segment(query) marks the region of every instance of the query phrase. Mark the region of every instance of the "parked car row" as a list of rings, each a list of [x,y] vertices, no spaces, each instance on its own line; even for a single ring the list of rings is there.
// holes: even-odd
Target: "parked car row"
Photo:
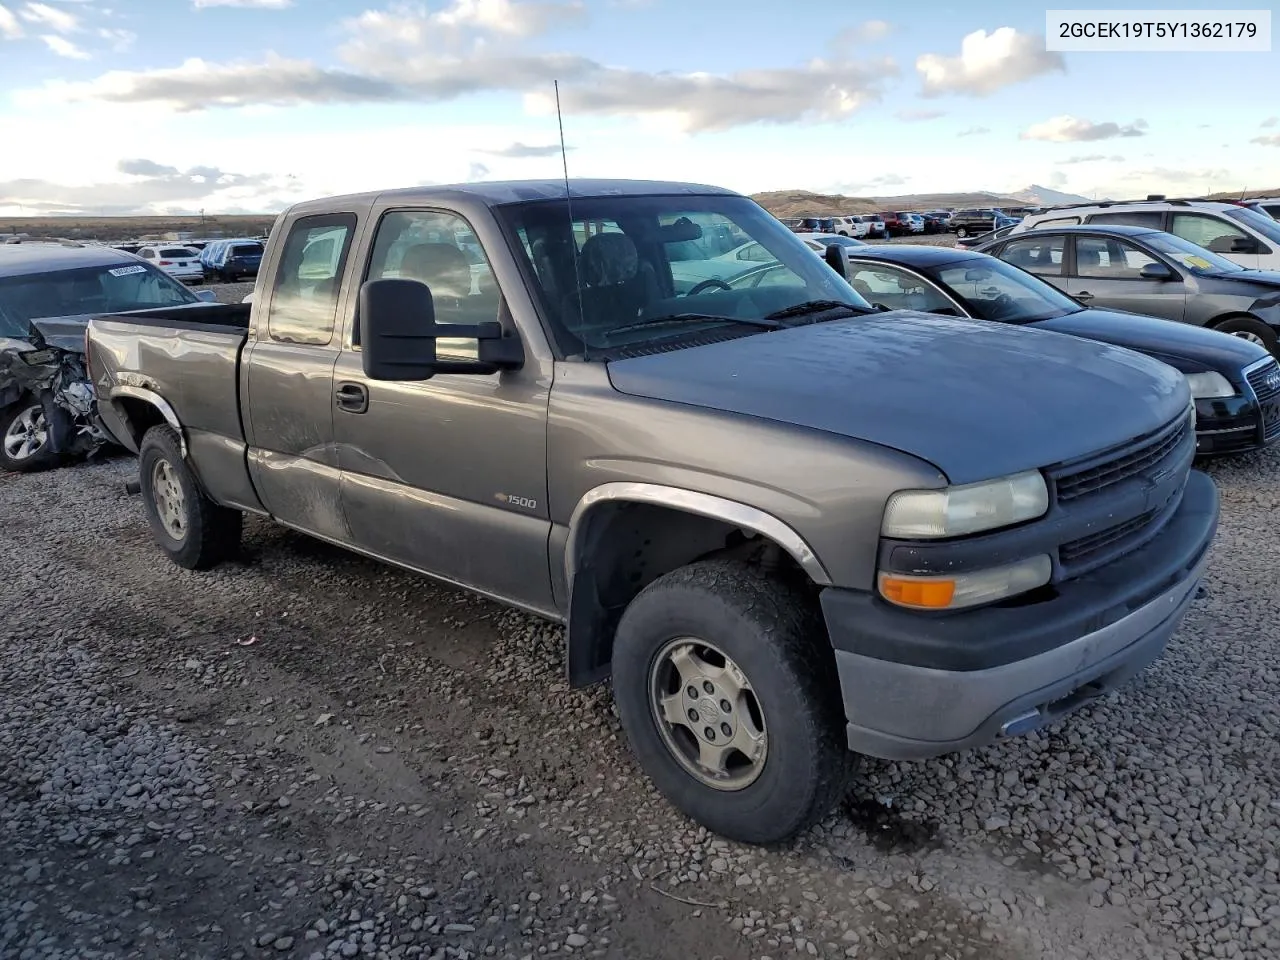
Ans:
[[[264,239],[246,237],[191,241],[183,244],[160,244],[137,242],[112,243],[113,248],[139,257],[155,264],[166,273],[186,283],[219,282],[225,283],[256,277],[264,246]]]

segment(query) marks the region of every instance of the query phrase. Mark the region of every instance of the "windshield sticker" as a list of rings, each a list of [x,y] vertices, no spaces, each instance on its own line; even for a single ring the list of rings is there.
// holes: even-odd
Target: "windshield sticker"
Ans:
[[[1186,265],[1203,269],[1212,269],[1212,264],[1207,260],[1201,257],[1194,255],[1187,255],[1184,259]]]
[[[111,269],[108,271],[111,276],[116,277],[122,277],[128,275],[146,272],[146,267],[142,265],[130,265]]]

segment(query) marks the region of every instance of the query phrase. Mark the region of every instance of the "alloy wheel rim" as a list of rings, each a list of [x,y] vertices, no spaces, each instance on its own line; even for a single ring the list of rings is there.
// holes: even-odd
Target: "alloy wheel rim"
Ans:
[[[30,459],[40,453],[48,443],[48,426],[42,405],[34,404],[21,412],[10,424],[3,439],[4,452],[11,461],[24,461]]]
[[[172,466],[167,459],[158,459],[153,467],[151,481],[152,497],[158,517],[166,533],[174,540],[182,540],[186,529],[185,496]]]
[[[1232,335],[1256,344],[1262,346],[1266,345],[1264,339],[1259,335],[1251,331],[1241,330],[1236,331],[1232,331]]]
[[[652,660],[649,680],[650,708],[665,745],[687,773],[706,786],[727,792],[742,790],[754,783],[763,771],[768,755],[768,736],[763,711],[750,682],[741,668],[718,647],[701,639],[684,637],[668,641]]]

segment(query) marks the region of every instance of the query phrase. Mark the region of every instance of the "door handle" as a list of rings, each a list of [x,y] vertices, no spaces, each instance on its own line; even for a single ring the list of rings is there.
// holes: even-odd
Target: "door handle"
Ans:
[[[338,385],[335,391],[335,398],[337,406],[344,411],[354,413],[363,413],[367,411],[369,403],[368,391],[363,385],[352,382],[345,382]]]

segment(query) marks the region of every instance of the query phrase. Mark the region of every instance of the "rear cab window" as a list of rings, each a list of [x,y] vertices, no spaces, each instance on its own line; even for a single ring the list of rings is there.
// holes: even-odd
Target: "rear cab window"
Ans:
[[[343,213],[304,217],[295,221],[286,237],[274,279],[267,321],[268,335],[272,341],[300,344],[325,345],[332,340],[342,279],[357,221],[354,214]],[[256,253],[261,254],[262,247],[257,244]]]

